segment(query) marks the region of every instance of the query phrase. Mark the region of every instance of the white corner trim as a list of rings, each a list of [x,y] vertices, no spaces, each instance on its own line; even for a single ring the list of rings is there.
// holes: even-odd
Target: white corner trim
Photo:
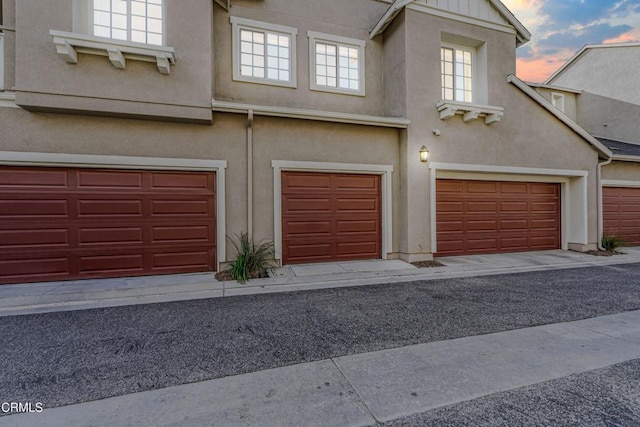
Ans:
[[[232,62],[233,80],[236,81],[269,85],[293,88],[297,87],[297,28],[285,26],[233,16],[231,16],[230,21],[232,28]],[[288,36],[290,41],[289,50],[289,80],[278,80],[274,79],[244,76],[241,73],[240,65],[241,57],[241,49],[240,30],[245,29],[255,31],[270,32]],[[267,68],[265,64],[265,73]]]
[[[249,110],[253,111],[254,115],[320,121],[385,127],[405,129],[409,126],[410,120],[403,118],[374,116],[337,112],[301,109],[284,107],[257,105],[212,100],[212,110],[215,112],[222,112],[246,114]]]
[[[126,59],[136,60],[156,63],[160,74],[170,75],[170,66],[176,63],[177,60],[174,47],[159,46],[102,38],[78,33],[50,30],[49,33],[52,38],[58,54],[67,62],[71,64],[78,64],[77,53],[83,53],[107,56],[115,68],[123,70],[126,66]]]
[[[601,182],[603,187],[621,187],[636,188],[640,188],[640,181],[626,180],[613,180],[603,179]]]
[[[0,108],[20,108],[15,102],[15,93],[11,92],[0,92]]]
[[[366,78],[365,67],[366,60],[365,51],[366,41],[343,37],[312,31],[308,31],[307,34],[309,41],[309,74],[310,90],[319,91],[359,96],[365,96],[365,83]],[[337,47],[343,46],[358,49],[358,76],[359,90],[344,88],[316,84],[316,42],[331,44]],[[340,80],[339,72],[340,68],[338,59],[336,56],[336,82]]]
[[[457,113],[463,115],[463,120],[465,123],[479,118],[484,117],[485,124],[490,125],[500,121],[504,115],[504,108],[495,106],[468,103],[446,100],[448,101],[441,101],[436,104],[441,120],[447,120],[454,117]]]
[[[387,259],[387,254],[391,252],[392,244],[392,173],[394,169],[392,165],[361,164],[343,163],[317,162],[295,161],[272,160],[274,192],[274,247],[276,260],[282,261],[282,193],[281,175],[282,171],[325,172],[338,172],[381,175],[382,209],[382,259]]]
[[[226,261],[226,181],[225,173],[227,166],[227,160],[211,160],[176,158],[136,157],[48,153],[0,151],[0,165],[13,166],[58,167],[97,168],[155,170],[211,171],[216,173],[216,225],[217,269],[219,270],[220,263]]]
[[[515,86],[527,95],[579,135],[592,145],[595,149],[608,158],[613,157],[613,153],[605,146],[562,112],[556,108],[536,91],[525,83],[512,74],[507,77],[507,81]]]

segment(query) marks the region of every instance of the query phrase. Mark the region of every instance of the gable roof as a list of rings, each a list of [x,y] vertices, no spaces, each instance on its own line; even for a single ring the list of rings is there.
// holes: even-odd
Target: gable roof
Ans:
[[[485,0],[494,8],[495,8],[502,18],[506,20],[516,31],[517,43],[518,47],[524,44],[530,40],[531,34],[526,28],[500,0]],[[407,6],[416,0],[382,0],[391,2],[390,6],[375,25],[370,32],[370,38],[372,39],[383,32],[391,23],[400,12]]]
[[[544,84],[549,84],[558,77],[566,70],[576,63],[584,54],[590,50],[597,49],[619,48],[632,47],[640,47],[640,42],[625,42],[621,43],[592,44],[586,45],[569,59],[563,65],[544,81]]]
[[[604,145],[597,139],[591,135],[580,126],[559,110],[550,103],[536,91],[514,75],[510,74],[507,78],[508,82],[514,85],[566,125],[586,141],[604,158],[608,159],[613,157],[611,150]]]

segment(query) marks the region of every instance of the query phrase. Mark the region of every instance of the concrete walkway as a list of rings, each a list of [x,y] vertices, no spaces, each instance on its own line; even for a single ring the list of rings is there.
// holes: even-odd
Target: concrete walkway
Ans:
[[[139,425],[308,426],[362,426],[392,420],[492,394],[592,370],[635,359],[640,358],[640,311],[624,313],[572,322],[555,324],[340,357],[191,384],[144,392],[58,408],[47,409],[37,414],[24,414],[0,417],[0,426]]]
[[[212,273],[87,280],[9,285],[0,286],[0,316],[72,310],[231,296],[357,286],[414,281],[477,276],[632,263],[640,263],[640,247],[624,248],[625,254],[608,257],[601,257],[580,253],[560,250],[504,254],[449,257],[437,258],[446,266],[434,268],[418,268],[399,260],[383,260],[300,265],[275,269],[274,277],[252,280],[244,284],[233,281],[218,282]]]

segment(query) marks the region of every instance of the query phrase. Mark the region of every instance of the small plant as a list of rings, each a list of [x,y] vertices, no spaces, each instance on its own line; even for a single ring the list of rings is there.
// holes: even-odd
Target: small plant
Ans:
[[[274,245],[272,241],[257,243],[245,232],[235,235],[235,239],[229,239],[236,253],[236,259],[230,263],[230,272],[233,279],[241,283],[245,282],[252,278],[260,277],[265,274],[267,269],[272,265],[272,261],[274,257]]]
[[[620,236],[614,235],[603,235],[601,244],[604,250],[608,252],[616,252],[616,249],[624,245],[624,241]]]

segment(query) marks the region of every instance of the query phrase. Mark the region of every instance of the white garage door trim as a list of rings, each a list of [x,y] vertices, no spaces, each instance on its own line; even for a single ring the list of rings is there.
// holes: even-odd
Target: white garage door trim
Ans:
[[[603,187],[621,187],[636,188],[640,188],[640,181],[622,180],[606,180],[606,179],[601,181]]]
[[[272,160],[272,164],[274,176],[274,244],[276,260],[282,262],[282,195],[281,172],[286,171],[319,172],[365,174],[381,175],[382,221],[382,259],[387,259],[387,254],[391,251],[392,245],[392,183],[391,178],[393,170],[393,165],[358,164],[294,161]]]
[[[436,203],[436,178],[443,178],[473,180],[535,182],[561,183],[561,247],[565,250],[569,249],[569,243],[588,245],[588,185],[588,171],[580,170],[549,169],[541,168],[522,168],[514,167],[443,163],[433,162],[429,164],[430,204],[431,246],[432,253],[437,249]]]
[[[90,155],[30,152],[16,152],[0,151],[0,165],[9,166],[58,167],[127,169],[150,170],[208,171],[216,173],[216,224],[217,268],[218,272],[220,264],[226,260],[225,235],[226,237],[225,172],[228,163],[223,160],[210,160],[179,158],[167,158],[120,156]]]

